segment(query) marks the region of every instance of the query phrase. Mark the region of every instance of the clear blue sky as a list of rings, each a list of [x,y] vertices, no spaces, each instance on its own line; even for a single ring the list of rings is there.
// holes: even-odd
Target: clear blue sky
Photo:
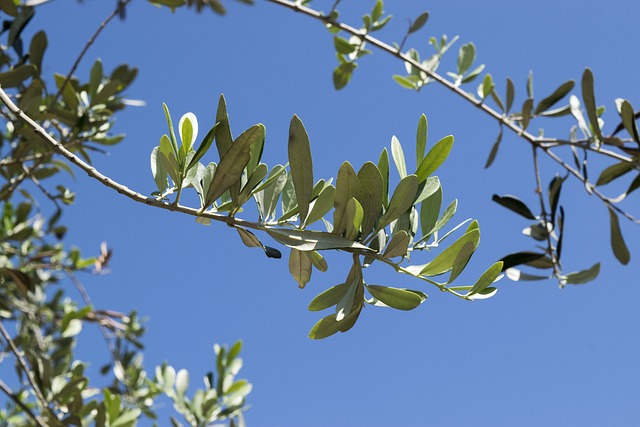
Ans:
[[[329,272],[315,275],[306,289],[300,290],[289,275],[286,261],[266,259],[261,251],[244,247],[233,230],[218,224],[206,229],[189,217],[136,204],[78,173],[76,203],[64,216],[71,229],[66,239],[89,255],[106,239],[114,250],[111,275],[82,277],[98,308],[135,309],[148,318],[145,359],[148,371],[164,361],[190,371],[193,384],[213,366],[213,343],[245,342],[243,376],[254,384],[247,420],[251,426],[280,427],[368,426],[632,426],[640,420],[639,321],[637,294],[640,245],[637,227],[623,220],[622,227],[633,256],[629,266],[621,268],[610,253],[607,210],[573,181],[564,188],[563,204],[567,213],[564,264],[567,273],[602,261],[601,277],[588,285],[559,290],[555,281],[528,283],[502,282],[494,299],[469,304],[424,286],[431,299],[410,313],[367,307],[353,331],[318,342],[307,338],[308,330],[320,316],[305,309],[311,299],[325,288],[342,282],[348,267],[339,254],[328,254]],[[166,130],[161,104],[166,101],[176,119],[189,110],[198,115],[201,129],[213,124],[218,94],[225,93],[234,135],[260,121],[268,127],[264,159],[271,165],[285,162],[288,124],[294,113],[302,117],[311,138],[316,178],[333,176],[344,159],[357,166],[375,159],[395,134],[411,154],[419,115],[425,113],[429,120],[429,144],[452,132],[457,139],[450,159],[439,171],[447,201],[460,199],[458,222],[472,216],[480,221],[483,242],[462,279],[472,281],[493,262],[508,253],[532,248],[531,242],[519,233],[528,223],[489,201],[493,193],[513,193],[534,204],[534,186],[529,146],[507,133],[495,164],[488,172],[482,168],[499,128],[488,117],[433,84],[418,94],[397,87],[390,75],[404,71],[401,63],[378,51],[362,60],[349,87],[336,93],[330,77],[336,63],[331,35],[317,22],[262,1],[252,8],[228,1],[228,16],[182,10],[173,14],[138,0],[128,10],[126,22],[114,22],[92,47],[78,72],[84,79],[93,60],[100,56],[107,71],[123,62],[140,67],[139,78],[127,95],[147,102],[146,107],[129,109],[118,118],[116,130],[129,136],[107,156],[94,158],[100,171],[144,194],[156,190],[149,168],[149,153]],[[617,124],[613,99],[623,97],[640,106],[637,84],[640,6],[629,1],[433,2],[406,0],[385,5],[395,18],[380,37],[389,42],[401,39],[407,19],[427,9],[432,13],[428,25],[407,43],[429,53],[428,36],[445,34],[462,37],[442,69],[452,68],[461,42],[473,41],[502,93],[507,74],[516,82],[518,106],[523,100],[527,72],[534,70],[536,98],[541,99],[569,78],[579,80],[585,65],[594,70],[598,103],[607,105],[607,130]],[[46,26],[50,38],[45,73],[64,72],[115,2],[92,0],[84,3],[55,1],[41,8],[32,29]],[[86,329],[79,352],[98,369],[108,356],[96,330]],[[402,287],[423,286],[382,268],[367,272],[370,283]],[[343,17],[353,24],[373,2],[345,2]],[[567,137],[571,120],[533,123],[546,128],[549,136]],[[162,425],[168,425],[169,404],[159,410]],[[544,164],[545,182],[557,171],[552,164]],[[639,213],[637,196],[625,206]],[[316,7],[328,9],[331,2],[318,2]]]

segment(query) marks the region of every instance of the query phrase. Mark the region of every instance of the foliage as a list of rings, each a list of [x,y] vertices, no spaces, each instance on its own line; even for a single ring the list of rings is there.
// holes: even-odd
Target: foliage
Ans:
[[[95,308],[76,274],[108,272],[110,249],[104,244],[99,256],[84,258],[79,249],[62,244],[67,228],[60,222],[65,205],[73,203],[75,193],[61,184],[60,171],[74,175],[72,164],[128,198],[154,207],[192,215],[204,226],[216,220],[235,228],[245,246],[261,248],[268,258],[281,258],[281,250],[264,245],[254,232],[265,233],[287,249],[289,271],[301,289],[311,280],[313,268],[323,273],[329,267],[321,251],[337,250],[349,257],[351,268],[343,282],[329,287],[310,301],[309,311],[335,310],[314,324],[308,336],[317,340],[352,328],[366,304],[406,311],[414,309],[428,299],[425,292],[370,283],[364,269],[376,262],[435,286],[439,290],[467,300],[490,298],[503,271],[511,280],[557,279],[561,286],[591,282],[599,274],[600,264],[574,273],[564,273],[561,265],[565,211],[559,200],[565,180],[576,179],[608,208],[612,246],[616,258],[625,265],[631,259],[619,226],[619,216],[639,222],[618,204],[639,187],[637,114],[627,99],[614,101],[621,123],[607,137],[601,117],[605,109],[596,103],[594,76],[590,69],[584,70],[578,94],[572,94],[576,82],[569,80],[543,99],[534,97],[532,73],[527,78],[526,95],[517,109],[514,83],[508,78],[502,93],[483,64],[476,65],[476,46],[470,42],[459,47],[456,68],[439,75],[442,58],[452,49],[458,38],[430,37],[431,52],[426,54],[415,47],[405,48],[410,36],[427,26],[428,11],[411,20],[399,43],[387,44],[372,36],[391,22],[380,0],[363,17],[360,29],[339,21],[338,0],[327,14],[308,8],[309,1],[268,0],[319,20],[331,33],[338,63],[332,75],[335,89],[343,89],[351,80],[360,61],[376,48],[400,60],[406,72],[392,77],[403,88],[420,91],[430,84],[441,84],[497,122],[500,130],[485,165],[493,165],[506,129],[532,147],[538,210],[513,195],[494,195],[493,201],[531,222],[523,232],[533,239],[536,249],[509,254],[489,267],[472,285],[454,285],[478,247],[480,239],[479,223],[470,219],[446,229],[457,210],[457,199],[443,208],[442,184],[435,174],[447,158],[455,141],[452,135],[444,136],[428,148],[428,118],[419,117],[415,145],[415,171],[408,170],[403,146],[395,136],[376,162],[366,162],[357,170],[346,160],[333,178],[315,180],[310,139],[301,119],[294,115],[289,127],[288,161],[271,167],[262,162],[266,126],[257,123],[233,138],[225,97],[220,96],[215,121],[199,141],[199,121],[193,113],[182,114],[176,128],[168,107],[163,105],[169,131],[152,151],[150,165],[157,190],[148,197],[112,180],[91,166],[92,156],[123,140],[124,136],[111,134],[115,116],[130,103],[124,97],[138,70],[122,64],[107,74],[98,59],[84,80],[74,74],[88,47],[113,18],[124,19],[129,0],[119,0],[112,14],[100,26],[67,74],[42,75],[48,41],[45,31],[36,32],[28,43],[21,37],[41,2],[0,1],[4,41],[0,53],[0,96],[5,106],[1,113],[6,126],[0,136],[2,221],[0,232],[0,326],[3,358],[14,360],[16,377],[8,383],[0,379],[0,389],[10,400],[0,414],[0,425],[63,425],[134,426],[142,416],[155,419],[155,401],[165,395],[189,426],[204,426],[227,419],[231,425],[244,425],[243,412],[252,385],[236,376],[242,365],[240,341],[229,348],[215,345],[216,371],[205,376],[203,388],[188,396],[189,374],[165,364],[156,368],[154,379],[144,370],[142,353],[144,330],[136,311],[127,314]],[[95,323],[103,334],[111,359],[100,370],[108,378],[91,382],[86,373],[87,363],[74,356],[78,335],[86,324]],[[574,120],[569,140],[532,135],[528,130],[537,119],[560,117]],[[183,6],[225,14],[220,0],[149,0],[153,4],[175,9]],[[561,169],[543,189],[538,156],[542,152]],[[627,191],[616,197],[606,196],[600,188],[625,176],[630,179]],[[251,198],[256,202],[258,217],[254,222],[238,217]],[[611,163],[594,175],[587,159],[590,152]],[[197,193],[200,206],[189,207],[179,204],[184,190]],[[83,302],[74,301],[60,284],[65,278],[75,286]],[[545,275],[520,271],[521,266],[543,270]],[[572,159],[566,162],[558,153],[564,147]],[[209,160],[214,143],[218,155]],[[471,90],[463,89],[478,80],[479,84]],[[392,159],[398,178],[390,169]]]

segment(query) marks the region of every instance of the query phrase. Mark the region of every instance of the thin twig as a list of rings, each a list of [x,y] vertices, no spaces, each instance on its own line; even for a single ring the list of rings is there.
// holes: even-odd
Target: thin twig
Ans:
[[[13,393],[13,392],[0,378],[0,389],[17,405],[40,427],[50,427],[46,423],[33,413],[33,411]]]
[[[117,5],[115,9],[100,25],[85,45],[75,61],[58,91],[49,105],[49,110],[57,101],[75,72],[85,54],[103,30],[113,19],[121,14],[122,9],[126,7],[132,0],[123,0],[117,2]]]
[[[544,230],[546,237],[547,245],[550,258],[553,266],[553,270],[556,277],[560,278],[561,273],[553,245],[551,239],[551,234],[548,226],[549,222],[547,215],[543,194],[538,159],[537,153],[538,147],[532,146],[533,155],[532,153],[534,171],[536,186],[536,193],[539,200],[541,212],[541,219],[543,222]],[[553,223],[553,218],[550,219]]]
[[[272,3],[285,7],[341,29],[346,32],[361,38],[370,44],[407,63],[425,73],[429,78],[445,87],[491,117],[534,146],[539,146],[553,160],[585,184],[589,185],[586,179],[560,158],[548,149],[554,145],[563,145],[566,141],[555,139],[537,137],[523,129],[505,115],[498,112],[459,87],[442,76],[427,68],[417,61],[388,44],[347,24],[332,21],[321,12],[287,0],[266,0]],[[610,199],[593,188],[593,193],[607,205],[628,219],[636,223],[640,223],[640,221],[613,204]],[[622,161],[633,162],[631,158],[606,150],[596,148],[586,144],[582,148]]]
[[[36,382],[32,370],[28,366],[26,361],[17,347],[15,343],[4,326],[0,319],[0,332],[9,345],[13,353],[16,357],[18,362],[25,373],[29,382],[41,406],[50,410],[46,400],[42,392]]]

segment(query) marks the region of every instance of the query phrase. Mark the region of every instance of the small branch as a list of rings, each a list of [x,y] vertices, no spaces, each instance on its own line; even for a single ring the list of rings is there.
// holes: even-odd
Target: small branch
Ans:
[[[0,389],[17,405],[40,427],[49,427],[45,422],[35,415],[31,409],[15,395],[9,387],[0,379]]]
[[[122,10],[133,0],[119,0],[114,11],[103,21],[88,41],[76,59],[70,70],[67,74],[66,78],[51,102],[50,101],[49,108],[55,105],[55,104],[59,98],[75,72],[85,54],[95,41],[100,34],[109,23],[111,21],[122,13]]]
[[[546,211],[542,187],[539,166],[537,152],[538,147],[532,145],[532,151],[533,163],[536,185],[536,193],[540,202],[541,216],[545,230],[547,245],[553,267],[554,275],[559,279],[561,275],[559,264],[551,239],[550,231],[548,226],[549,222],[547,218],[548,215]],[[552,223],[555,218],[551,218]]]
[[[8,344],[25,374],[40,404],[43,408],[50,409],[42,392],[36,382],[32,370],[28,366],[26,361],[17,347],[15,343],[4,326],[0,319],[0,332]]]

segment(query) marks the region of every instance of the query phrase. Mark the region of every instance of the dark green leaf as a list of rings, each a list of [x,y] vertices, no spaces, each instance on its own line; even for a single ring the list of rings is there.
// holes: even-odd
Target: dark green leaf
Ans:
[[[314,298],[309,305],[308,310],[311,311],[321,311],[325,309],[333,306],[337,304],[344,296],[348,290],[350,285],[349,283],[343,283],[332,287],[321,293]]]
[[[503,133],[503,129],[504,128],[500,127],[500,130],[495,142],[494,143],[491,150],[488,158],[485,165],[485,169],[490,167],[494,161],[498,151],[502,138]]]
[[[551,180],[549,185],[548,192],[548,196],[551,210],[550,213],[550,219],[552,223],[555,223],[555,218],[559,200],[562,186],[564,179],[557,175]]]
[[[593,280],[598,276],[600,269],[600,263],[597,263],[590,268],[590,269],[572,273],[567,274],[564,278],[562,284],[583,284]]]
[[[594,90],[594,78],[590,69],[586,68],[582,77],[582,94],[585,108],[593,131],[599,140],[602,140],[602,135],[598,121],[598,116],[596,110],[596,106]]]
[[[523,252],[519,252],[508,255],[499,260],[503,262],[502,272],[510,268],[515,266],[532,262],[544,257],[545,257],[545,253],[540,253],[524,251]]]
[[[239,136],[233,144],[221,159],[216,170],[205,200],[205,206],[210,205],[232,186],[239,182],[243,171],[250,157],[250,150],[252,144],[264,138],[264,126],[260,124],[253,126]]]
[[[602,171],[596,182],[596,186],[604,185],[624,175],[634,169],[634,164],[627,161],[623,161],[608,167]]]
[[[530,122],[531,116],[531,112],[533,105],[533,100],[532,98],[528,98],[523,104],[522,111],[521,124],[522,122],[522,129],[525,130],[527,129]]]
[[[636,122],[635,115],[633,108],[627,100],[623,100],[620,106],[620,114],[624,127],[629,134],[636,142],[640,142],[640,137]]]
[[[361,186],[361,190],[358,199],[363,209],[364,213],[362,224],[362,238],[366,238],[372,231],[382,211],[383,181],[382,175],[374,163],[370,162],[366,162],[358,172],[357,176]]]
[[[536,218],[530,210],[526,205],[526,204],[514,196],[511,195],[499,196],[495,194],[491,197],[493,201],[522,216],[528,219],[536,220]]]
[[[296,198],[300,214],[300,222],[303,224],[308,214],[311,195],[313,188],[313,167],[309,139],[303,124],[296,114],[291,121],[289,131],[288,153],[289,159],[290,169],[296,194]]]
[[[513,104],[515,92],[514,85],[511,79],[507,77],[506,92],[506,112],[507,114],[510,110]]]
[[[556,89],[553,93],[539,102],[535,109],[534,113],[537,115],[548,110],[564,97],[572,90],[576,83],[572,80],[569,80]]]
[[[611,244],[614,254],[616,258],[621,264],[625,265],[629,263],[630,259],[630,253],[625,243],[621,232],[617,215],[613,209],[609,207],[610,220],[611,234]]]
[[[412,207],[418,190],[418,180],[417,176],[412,174],[401,180],[394,192],[388,208],[387,210],[379,220],[375,232],[379,231],[398,218]]]
[[[406,256],[410,240],[408,234],[405,230],[401,230],[394,234],[383,254],[383,257],[387,258],[402,257]]]
[[[0,74],[0,86],[6,88],[15,87],[19,85],[27,79],[36,75],[37,69],[35,65],[31,64],[23,64],[9,71]]]
[[[336,51],[337,52],[344,55],[348,55],[352,53],[356,50],[357,46],[350,44],[347,40],[343,38],[338,36],[334,36],[334,44]]]
[[[407,34],[411,34],[421,29],[426,23],[429,17],[429,12],[425,11],[416,18],[414,22],[410,25],[410,27]]]
[[[359,198],[360,190],[360,183],[355,171],[349,162],[344,162],[339,170],[336,182],[336,190],[334,200],[334,219],[333,223],[334,227],[333,233],[339,235],[344,232],[346,225],[344,222],[344,215],[347,204],[351,198]]]

